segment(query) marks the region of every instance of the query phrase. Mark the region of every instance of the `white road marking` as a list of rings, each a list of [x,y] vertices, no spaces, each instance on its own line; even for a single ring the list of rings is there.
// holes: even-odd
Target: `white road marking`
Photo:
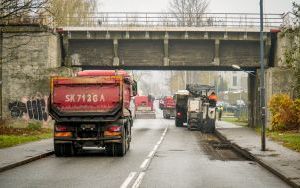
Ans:
[[[152,150],[148,155],[148,158],[150,158],[154,155],[155,151],[156,150]]]
[[[148,154],[147,159],[144,160],[140,167],[142,170],[142,172],[140,172],[137,178],[134,183],[133,182],[132,188],[138,188],[140,185],[145,175],[145,168],[149,166],[146,165],[150,164],[151,160],[153,159],[154,155],[157,151],[158,148],[164,139],[165,136],[168,129],[169,128],[165,128],[165,129],[160,139],[154,147],[152,151]],[[120,188],[127,188],[127,187],[136,175],[137,173],[135,172],[131,172],[127,178],[121,186]]]
[[[138,172],[131,172],[129,175],[120,187],[121,188],[127,188],[130,183],[137,173]]]
[[[140,185],[144,176],[145,176],[145,172],[141,172],[136,180],[133,185],[132,188],[138,188]]]
[[[155,145],[154,149],[152,150],[157,151],[158,147],[158,145]]]
[[[142,169],[144,169],[147,165],[148,164],[150,159],[148,158],[144,160],[140,167]]]

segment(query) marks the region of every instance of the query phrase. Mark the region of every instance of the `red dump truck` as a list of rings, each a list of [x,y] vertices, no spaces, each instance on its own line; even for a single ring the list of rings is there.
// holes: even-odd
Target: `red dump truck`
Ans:
[[[54,151],[56,156],[71,156],[84,147],[104,147],[108,155],[115,156],[121,156],[125,155],[130,146],[131,137],[132,117],[129,107],[131,97],[136,94],[136,83],[125,71],[105,70],[89,70],[78,72],[77,77],[55,77],[51,78],[51,91],[49,99],[49,113],[55,121],[54,134]]]
[[[173,98],[173,96],[166,96],[162,99],[162,103],[161,108],[163,111],[163,117],[167,119],[170,119],[171,117],[175,117],[175,106],[176,106],[175,102]]]
[[[147,96],[137,96],[134,98],[135,110],[135,118],[140,119],[154,119],[156,118],[156,114],[155,113],[153,103],[155,98],[150,95]]]

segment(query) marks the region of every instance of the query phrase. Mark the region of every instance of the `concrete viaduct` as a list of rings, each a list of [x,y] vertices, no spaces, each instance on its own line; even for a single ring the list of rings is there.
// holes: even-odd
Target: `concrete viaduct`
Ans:
[[[182,24],[174,26],[175,21],[168,17],[170,24],[160,23],[157,16],[142,16],[134,19],[134,24],[128,20],[128,16],[117,16],[117,21],[109,20],[106,14],[105,18],[98,16],[92,23],[84,24],[70,24],[50,30],[36,26],[11,27],[2,31],[2,37],[1,56],[5,57],[10,54],[16,55],[16,60],[10,60],[3,58],[2,69],[3,84],[2,89],[2,113],[4,118],[10,115],[21,116],[21,110],[10,110],[20,107],[12,107],[12,102],[20,100],[24,95],[28,96],[33,95],[37,92],[47,95],[48,77],[55,74],[70,75],[73,70],[81,69],[116,69],[147,70],[212,70],[216,71],[227,70],[234,70],[230,67],[234,64],[239,65],[242,69],[255,72],[259,67],[259,34],[257,25],[254,16],[250,25],[239,17],[229,25],[223,23],[217,26],[217,21],[206,20],[206,24],[198,25],[188,25]],[[272,17],[275,21],[265,21],[269,24],[264,30],[265,53],[265,67],[269,68],[266,72],[267,76],[276,77],[283,73],[276,71],[267,72],[273,67],[280,66],[280,61],[283,54],[281,40],[278,36],[279,26],[283,21]],[[252,127],[258,119],[259,114],[258,103],[258,87],[259,81],[257,77],[248,76],[249,98],[249,123]],[[267,96],[278,91],[273,86],[274,78],[268,86],[269,79],[267,78]],[[11,46],[25,40],[28,36],[36,38],[30,41],[14,50]],[[31,88],[21,94],[16,91],[26,84]],[[29,84],[33,81],[37,83],[42,82],[47,86],[36,87],[36,84]],[[126,24],[119,24],[121,19],[126,19]],[[22,54],[25,58],[20,57],[16,53]],[[242,15],[243,19],[252,20]],[[29,54],[34,55],[28,59]],[[280,91],[284,90],[280,85]],[[143,22],[152,23],[147,25]],[[271,27],[272,22],[276,25]],[[229,17],[234,18],[234,14]]]
[[[82,28],[74,27],[65,27],[57,29],[63,38],[63,48],[66,56],[64,58],[65,65],[71,66],[107,68],[145,69],[154,70],[152,69],[167,70],[175,69],[184,70],[190,69],[195,70],[230,70],[232,64],[236,64],[246,69],[256,70],[259,66],[259,33],[257,29],[217,28],[212,28],[200,27],[202,28],[168,27],[144,28],[135,27],[125,28],[127,27],[92,28],[86,27]],[[265,65],[268,67],[274,65],[274,46],[276,43],[276,33],[273,33],[269,30],[264,33],[265,45]]]

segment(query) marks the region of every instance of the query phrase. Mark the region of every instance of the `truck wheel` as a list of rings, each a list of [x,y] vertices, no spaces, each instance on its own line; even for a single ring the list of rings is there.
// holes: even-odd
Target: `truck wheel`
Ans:
[[[131,134],[131,129],[132,128],[128,127],[129,130],[128,131],[126,139],[127,147],[126,148],[126,152],[130,150]]]
[[[182,127],[183,125],[183,124],[180,120],[179,121],[176,117],[175,122],[176,127]]]
[[[114,143],[109,143],[111,144],[107,144],[105,147],[106,153],[108,156],[114,156],[114,151],[115,151],[114,147]]]
[[[75,149],[73,144],[54,144],[54,152],[57,157],[68,156],[73,156],[75,153]]]
[[[126,153],[126,149],[129,147],[127,143],[126,145],[126,140],[130,140],[128,139],[126,139],[125,131],[123,128],[122,136],[123,134],[122,139],[122,143],[110,143],[106,145],[106,151],[107,155],[112,156],[124,156]]]
[[[122,135],[122,142],[120,143],[115,144],[115,152],[116,156],[124,156],[126,154],[126,150],[127,144],[126,145],[127,140],[127,136],[125,130],[125,128],[123,128]]]
[[[127,142],[126,147],[126,152],[130,150],[130,140],[128,138],[127,140],[126,144]]]

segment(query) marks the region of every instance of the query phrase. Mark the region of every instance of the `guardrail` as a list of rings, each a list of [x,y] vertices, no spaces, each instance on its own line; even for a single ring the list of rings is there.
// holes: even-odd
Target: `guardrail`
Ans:
[[[169,13],[129,12],[125,13],[119,12],[103,12],[99,13],[91,13],[84,17],[77,17],[67,16],[65,22],[63,26],[131,26],[139,26],[148,27],[157,26],[180,27],[205,27],[209,26],[214,27],[259,27],[260,23],[260,15],[255,13],[207,13],[203,14],[187,13]],[[264,23],[266,27],[281,27],[283,24],[283,14],[265,14]]]
[[[0,20],[0,24],[29,24],[27,23],[47,25],[51,27],[64,27],[68,26],[77,27],[96,27],[109,26],[142,27],[164,26],[173,27],[259,27],[260,23],[260,15],[256,13],[206,13],[202,14],[190,13],[171,13],[149,12],[96,12],[92,13],[85,13],[84,16],[67,16],[63,18],[56,19],[52,17],[20,17]],[[291,18],[293,14],[290,13],[286,14],[264,14],[264,23],[265,27],[273,27],[277,28],[294,24]]]

